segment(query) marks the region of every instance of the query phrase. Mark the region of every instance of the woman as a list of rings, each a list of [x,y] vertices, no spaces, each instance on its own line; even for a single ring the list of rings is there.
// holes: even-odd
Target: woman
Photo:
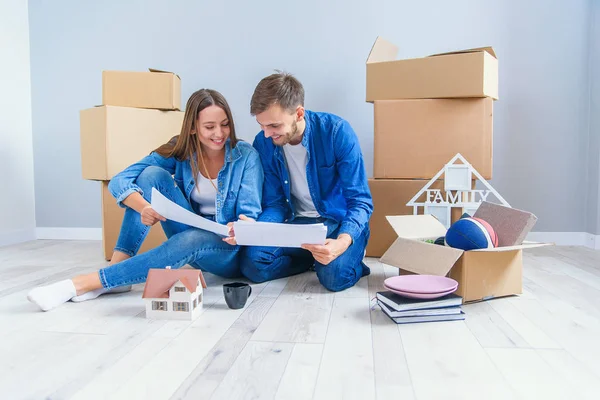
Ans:
[[[250,144],[237,140],[231,111],[224,97],[214,90],[203,89],[192,94],[187,103],[181,133],[169,142],[115,176],[109,183],[109,189],[119,205],[126,209],[119,237],[109,266],[91,274],[81,275],[46,286],[33,289],[27,297],[45,312],[69,300],[78,301],[89,300],[109,291],[125,291],[131,289],[129,285],[145,282],[149,268],[179,268],[187,264],[222,277],[231,278],[241,276],[238,259],[240,247],[236,245],[234,237],[223,238],[213,233],[168,220],[153,210],[149,202],[153,186],[169,199],[186,209],[222,224],[231,225],[239,214],[255,219],[261,211],[263,172],[258,154]],[[160,221],[168,240],[161,245],[142,254],[136,255],[151,226]]]

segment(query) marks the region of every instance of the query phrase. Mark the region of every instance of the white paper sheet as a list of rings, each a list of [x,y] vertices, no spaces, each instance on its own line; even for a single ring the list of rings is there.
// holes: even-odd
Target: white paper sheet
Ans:
[[[294,247],[301,247],[302,244],[324,244],[326,239],[327,229],[324,224],[291,224],[260,222],[241,221],[234,222],[235,241],[240,245],[255,246]]]
[[[175,203],[171,201],[163,195],[156,189],[152,187],[151,198],[151,206],[157,213],[168,219],[215,233],[222,236],[229,236],[229,229],[226,225],[222,225],[216,222],[207,219],[187,210]]]

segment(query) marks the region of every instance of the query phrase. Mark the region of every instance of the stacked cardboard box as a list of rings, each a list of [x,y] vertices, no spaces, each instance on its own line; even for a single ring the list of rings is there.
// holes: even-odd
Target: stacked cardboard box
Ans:
[[[381,257],[397,237],[385,217],[389,215],[405,215],[413,213],[413,209],[405,205],[451,159],[458,153],[462,154],[485,179],[492,178],[492,147],[493,101],[498,98],[498,65],[492,48],[471,49],[419,58],[396,60],[399,48],[379,37],[374,44],[367,60],[366,101],[374,103],[374,178],[369,180],[374,202],[374,212],[370,220],[371,236],[367,248],[367,256]],[[443,190],[443,180],[439,180],[430,188]],[[461,215],[460,209],[451,216],[454,221]]]
[[[180,133],[184,113],[180,111],[181,105],[181,82],[179,77],[173,73],[151,69],[149,72],[103,71],[102,80],[102,105],[80,111],[80,130],[82,175],[84,179],[101,181],[102,220],[104,255],[106,260],[110,259],[119,234],[124,213],[124,208],[119,207],[108,189],[108,183],[115,175],[130,165],[138,161],[155,149]],[[161,226],[157,223],[150,230],[140,250],[140,254],[161,244],[166,238]]]
[[[381,256],[381,262],[398,268],[400,274],[410,273],[449,276],[458,282],[457,294],[466,303],[522,293],[523,250],[548,244],[544,243],[528,243],[523,240],[537,219],[533,214],[501,205],[483,201],[473,216],[488,221],[498,235],[500,244],[496,248],[466,251],[430,243],[445,234],[447,227],[432,215],[411,215],[413,210],[405,206],[405,199],[410,199],[452,159],[458,152],[487,180],[492,178],[492,145],[493,101],[498,99],[498,63],[492,48],[471,49],[414,59],[396,60],[398,47],[378,37],[367,60],[367,101],[374,103],[375,132],[374,155],[374,178],[371,182],[376,213],[370,224],[374,227],[368,255]],[[451,223],[459,219],[462,209],[451,215]],[[444,188],[443,181],[439,181],[439,187]],[[385,231],[377,226],[386,226]]]

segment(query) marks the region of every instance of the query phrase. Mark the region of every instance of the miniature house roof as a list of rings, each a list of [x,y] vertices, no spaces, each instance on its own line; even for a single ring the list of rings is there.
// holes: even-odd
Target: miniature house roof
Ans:
[[[206,284],[201,271],[193,269],[153,269],[155,268],[149,270],[142,298],[169,298],[169,290],[179,281],[192,293],[196,291],[198,286],[198,280],[200,280],[202,287],[206,289]]]

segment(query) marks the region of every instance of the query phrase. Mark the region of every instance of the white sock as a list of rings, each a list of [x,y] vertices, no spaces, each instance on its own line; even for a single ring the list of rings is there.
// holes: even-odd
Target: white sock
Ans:
[[[121,293],[126,292],[131,290],[131,285],[127,286],[117,287],[109,290],[104,288],[101,288],[87,292],[81,295],[72,297],[70,301],[77,302],[81,302],[94,299],[103,294],[108,293]]]
[[[72,280],[69,279],[63,280],[47,286],[34,288],[29,293],[27,297],[30,302],[34,303],[44,311],[47,311],[56,307],[61,304],[66,302],[76,295],[76,290]]]

